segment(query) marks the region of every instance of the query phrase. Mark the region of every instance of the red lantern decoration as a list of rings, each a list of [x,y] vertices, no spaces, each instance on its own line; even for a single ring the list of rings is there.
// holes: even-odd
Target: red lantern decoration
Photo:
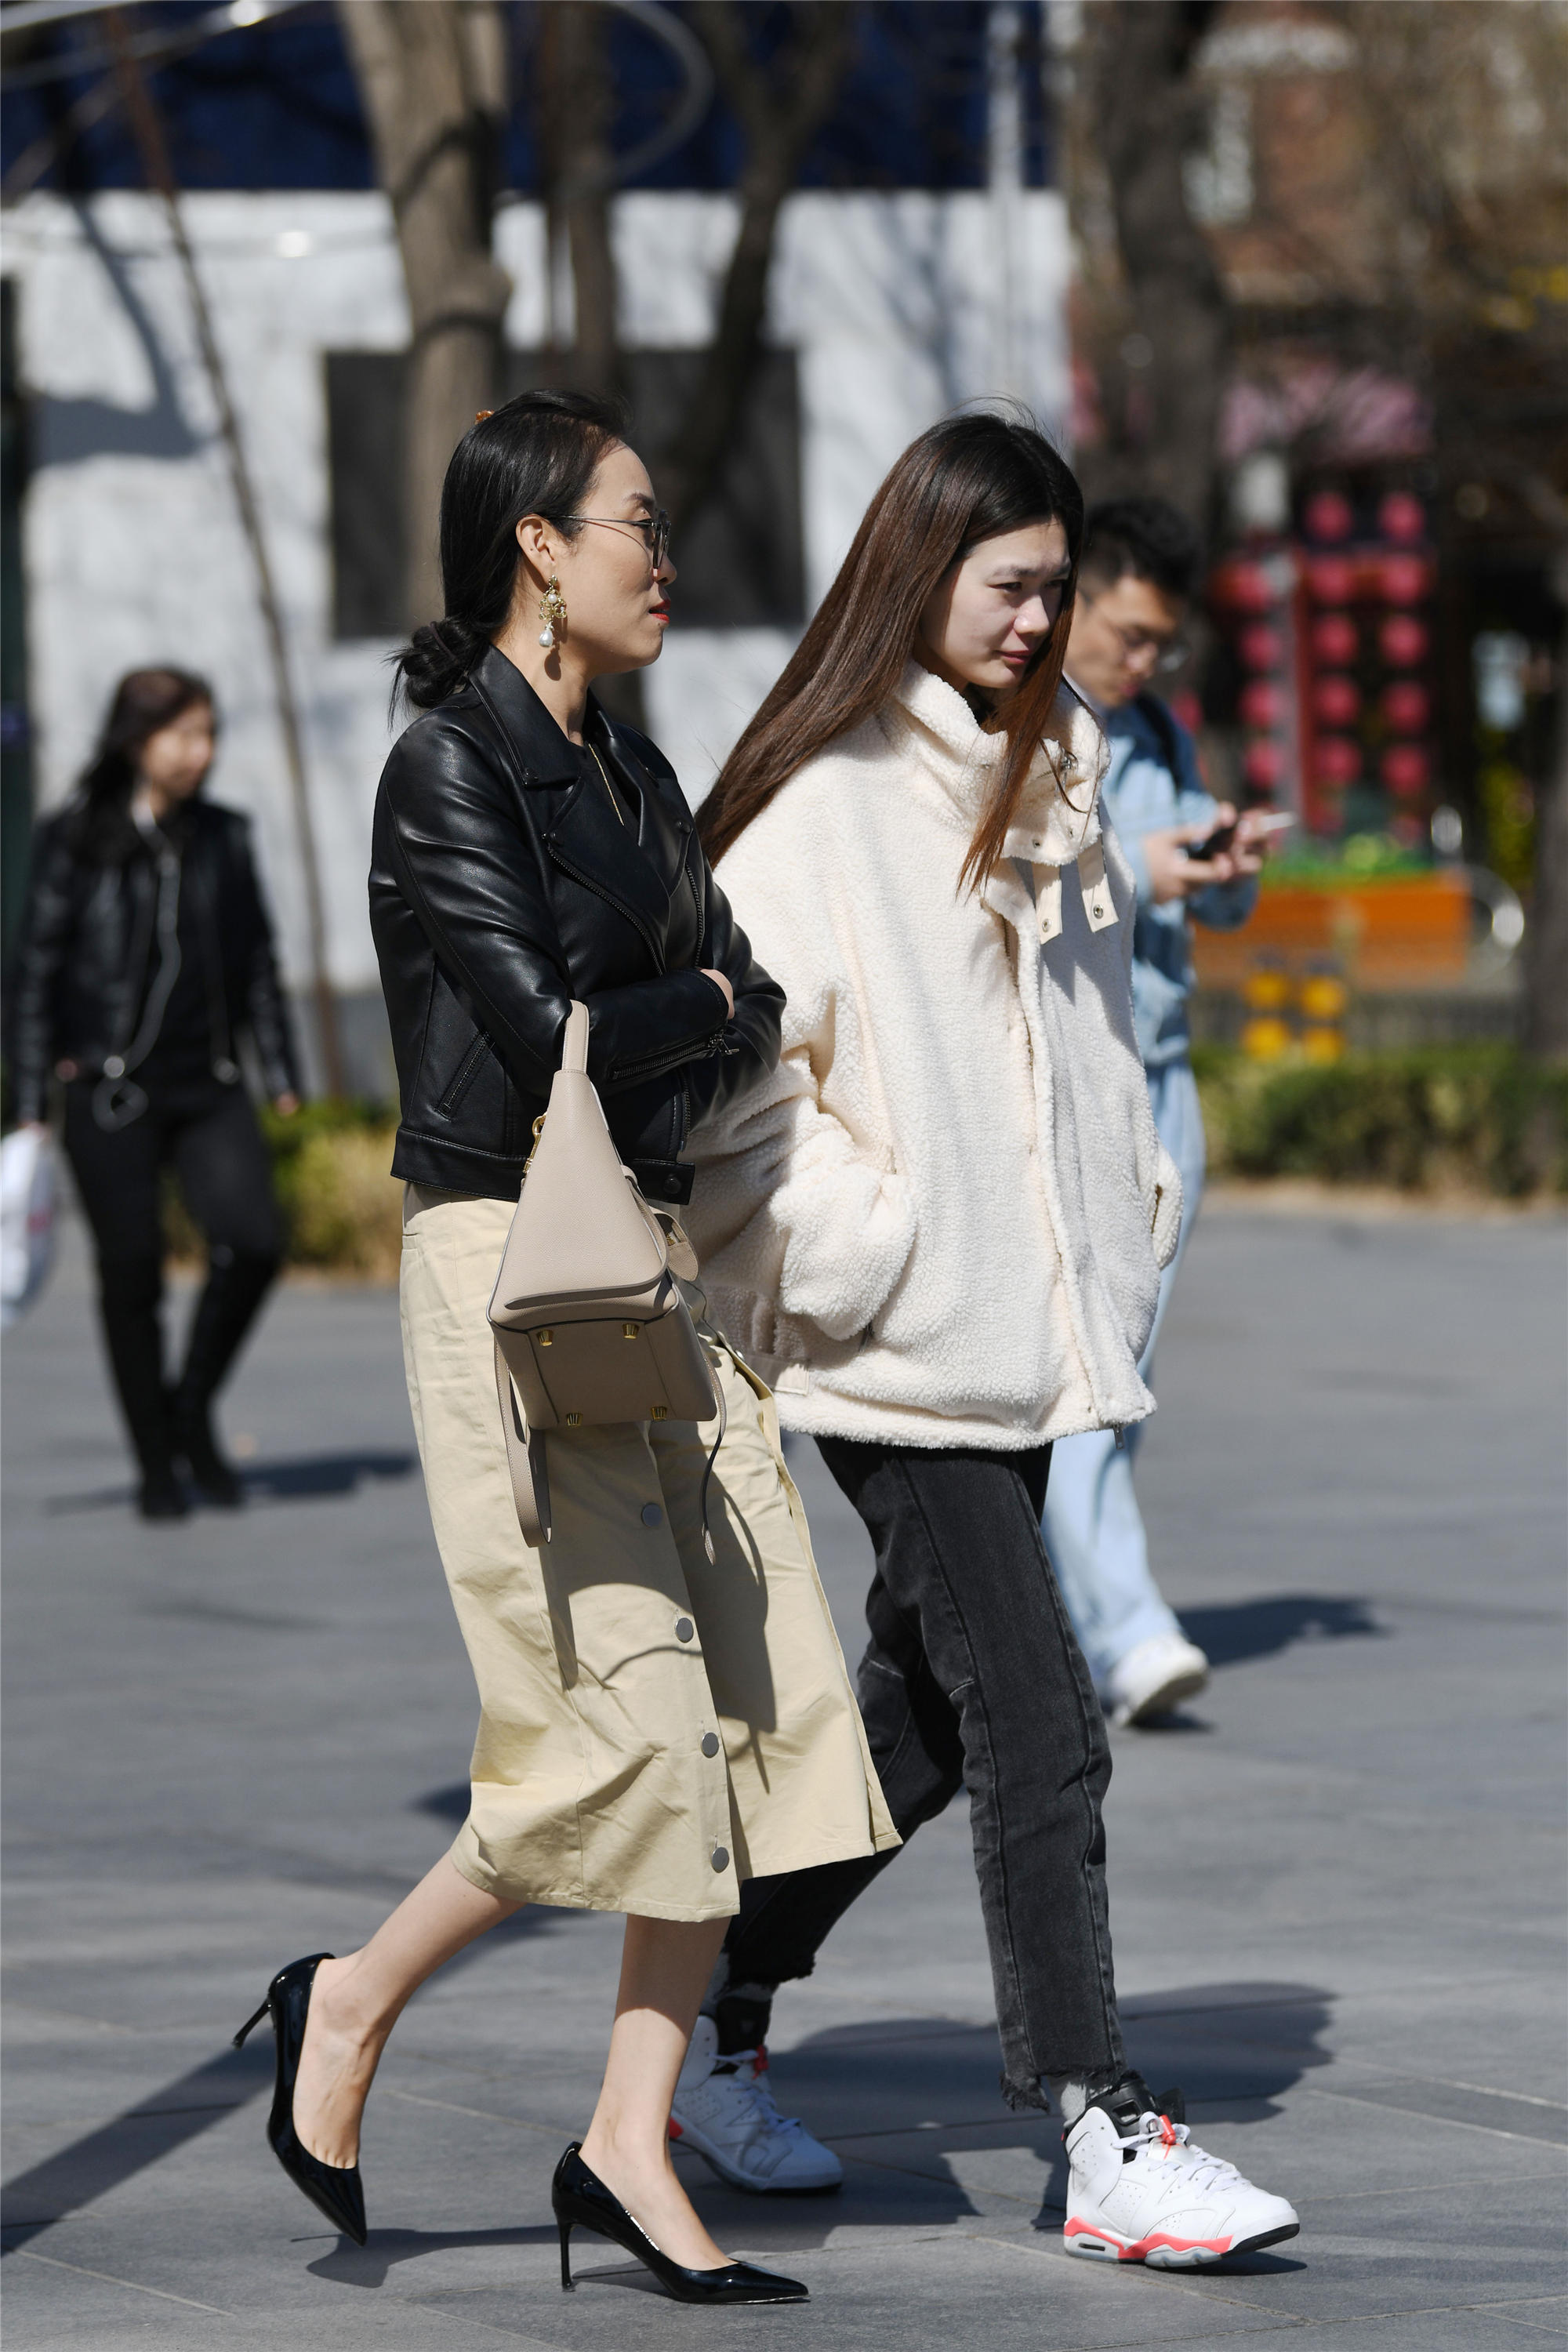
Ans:
[[[1285,715],[1286,699],[1281,687],[1271,679],[1255,678],[1247,682],[1241,691],[1238,707],[1241,719],[1247,726],[1265,730],[1278,727]]]
[[[1321,615],[1312,623],[1310,638],[1312,653],[1318,661],[1328,667],[1340,667],[1352,663],[1356,657],[1359,641],[1355,624],[1348,614],[1342,612],[1330,612]]]
[[[1259,738],[1249,744],[1244,756],[1243,770],[1246,783],[1260,793],[1273,793],[1284,778],[1286,763],[1284,749],[1278,742]]]
[[[1345,727],[1353,724],[1360,713],[1362,694],[1353,680],[1342,675],[1330,674],[1320,677],[1313,688],[1312,703],[1314,714],[1321,722],[1330,727]]]
[[[1422,557],[1405,554],[1384,557],[1379,572],[1381,592],[1385,601],[1394,605],[1409,605],[1419,602],[1430,592],[1432,569]]]
[[[1379,647],[1386,662],[1395,668],[1413,668],[1426,657],[1429,635],[1423,624],[1407,614],[1396,614],[1384,621],[1378,633]]]
[[[1354,526],[1353,511],[1348,500],[1337,491],[1320,491],[1307,501],[1303,516],[1304,530],[1309,538],[1322,543],[1336,543],[1349,540]]]
[[[1382,713],[1388,725],[1399,734],[1418,734],[1427,727],[1430,715],[1430,702],[1426,688],[1412,680],[1398,680],[1386,687],[1381,698]]]
[[[1200,698],[1189,685],[1178,689],[1168,698],[1169,708],[1180,725],[1194,736],[1203,726],[1204,714]]]
[[[1377,509],[1377,529],[1384,538],[1401,545],[1416,544],[1426,537],[1426,520],[1425,509],[1420,500],[1408,492],[1395,491],[1384,496]]]
[[[1271,611],[1280,600],[1264,566],[1247,559],[1237,559],[1218,566],[1211,581],[1211,595],[1221,608],[1258,614]]]
[[[1355,782],[1362,773],[1362,756],[1359,747],[1346,737],[1330,736],[1322,739],[1318,744],[1315,756],[1315,779],[1320,785],[1333,789],[1341,789]]]
[[[1253,623],[1241,631],[1237,643],[1239,656],[1244,667],[1253,671],[1268,671],[1279,668],[1284,657],[1284,642],[1281,631],[1266,624]]]
[[[1310,560],[1306,567],[1308,587],[1315,603],[1324,605],[1342,605],[1352,600],[1355,592],[1355,576],[1353,565],[1343,558],[1336,556],[1320,556]]]
[[[1415,798],[1425,792],[1430,781],[1430,760],[1425,748],[1417,744],[1401,743],[1391,746],[1384,753],[1380,767],[1383,782],[1390,792],[1399,798]]]

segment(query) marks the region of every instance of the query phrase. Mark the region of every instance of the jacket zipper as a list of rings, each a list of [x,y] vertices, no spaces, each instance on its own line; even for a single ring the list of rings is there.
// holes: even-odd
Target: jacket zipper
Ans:
[[[666,969],[658,940],[643,920],[628,904],[613,894],[593,877],[564,856],[552,837],[547,835],[546,840],[551,855],[557,864],[583,886],[613,908],[633,925],[653,958],[661,976]]]
[[[462,1100],[481,1062],[490,1051],[489,1041],[481,1032],[475,1039],[463,1058],[453,1078],[436,1106],[437,1116],[450,1117]]]
[[[642,1075],[653,1076],[667,1068],[679,1067],[689,1060],[710,1057],[723,1051],[723,1030],[710,1034],[705,1041],[703,1053],[693,1054],[680,1048],[627,1060],[621,1060],[614,1064],[610,1075],[618,1079]]]

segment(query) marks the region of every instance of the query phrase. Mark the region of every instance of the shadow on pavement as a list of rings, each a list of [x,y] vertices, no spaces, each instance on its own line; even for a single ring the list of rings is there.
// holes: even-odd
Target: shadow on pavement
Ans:
[[[460,1826],[469,1811],[471,1793],[470,1783],[466,1780],[432,1790],[414,1801],[411,1809],[424,1812],[438,1820]]]
[[[339,2284],[371,2289],[382,2287],[394,2265],[432,2253],[464,2248],[481,2249],[555,2244],[557,2233],[553,2221],[541,2225],[459,2231],[425,2231],[371,2229],[364,2248],[342,2239],[332,2252],[306,2265],[310,2274]]]
[[[11,2252],[180,2148],[271,2084],[274,2057],[269,2042],[254,2040],[239,2052],[226,2047],[209,2061],[146,2096],[130,2109],[5,2184],[3,2194],[4,2252]]]
[[[776,2060],[774,2080],[780,2104],[838,2148],[849,2166],[845,2189],[830,2199],[760,2200],[702,2180],[704,2212],[732,2204],[752,2219],[767,2211],[769,2242],[781,2248],[818,2246],[839,2226],[939,2225],[979,2211],[947,2160],[957,2152],[1024,2145],[1045,2168],[1037,2227],[1054,2227],[1066,2189],[1059,2122],[1037,2111],[1011,2112],[1001,2100],[996,2032],[936,2016],[831,2028]],[[1332,2063],[1321,2042],[1334,1996],[1313,1986],[1242,1981],[1134,1996],[1121,2004],[1130,2060],[1157,2090],[1179,2083],[1200,2137],[1205,2120],[1259,2121],[1306,2072]],[[227,2047],[4,2187],[4,2252],[17,2248],[176,2151],[271,2084],[271,2041],[260,2033],[238,2052]],[[547,2243],[554,2231],[543,2225],[472,2233],[375,2232],[364,2251],[343,2245],[311,2268],[351,2284],[379,2286],[391,2265],[452,2246]],[[553,1916],[532,1906],[448,1962],[447,1975],[495,1942],[532,1933]],[[271,2161],[258,2135],[258,2162]]]
[[[1210,1605],[1181,1610],[1178,1614],[1183,1630],[1216,1667],[1278,1654],[1298,1642],[1366,1636],[1387,1638],[1388,1629],[1376,1622],[1367,1603],[1357,1599],[1308,1594],[1285,1594],[1240,1603]]]
[[[247,1492],[254,1500],[275,1503],[353,1496],[366,1481],[403,1479],[417,1469],[417,1455],[409,1450],[326,1454],[239,1465],[240,1475]],[[133,1508],[137,1490],[132,1484],[124,1483],[45,1498],[43,1508],[46,1516],[56,1517],[106,1510]],[[192,1496],[196,1511],[204,1509],[200,1496]]]
[[[240,2051],[226,2046],[205,2063],[145,2095],[133,2106],[6,2183],[0,2191],[0,2253],[9,2252],[159,2162],[272,2086],[275,2044],[265,2023]],[[529,1906],[447,1961],[440,1974],[447,1980],[498,1944],[523,1939],[549,1927],[560,1915],[545,1906]],[[274,2161],[258,2130],[256,2156],[262,2165]]]
[[[409,1450],[298,1456],[275,1462],[248,1464],[242,1472],[247,1489],[258,1496],[282,1501],[353,1495],[365,1481],[403,1479],[417,1469],[417,1456]]]

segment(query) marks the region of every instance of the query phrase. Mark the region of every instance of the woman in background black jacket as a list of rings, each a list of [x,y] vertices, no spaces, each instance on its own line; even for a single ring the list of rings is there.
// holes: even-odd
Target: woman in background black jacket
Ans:
[[[141,1472],[140,1511],[151,1519],[181,1517],[187,1506],[174,1466],[181,1457],[208,1499],[232,1508],[242,1499],[238,1480],[218,1450],[209,1419],[212,1402],[277,1272],[284,1244],[267,1151],[238,1067],[237,1038],[248,1033],[268,1095],[284,1113],[297,1108],[300,1088],[246,818],[200,798],[216,740],[213,694],[202,679],[168,667],[130,672],[117,687],[96,755],[70,804],[40,828],[10,1009],[10,1062],[17,1120],[27,1125],[46,1120],[51,1074],[64,1083],[63,1141],[95,1239],[106,1349]],[[166,1383],[161,1315],[163,1247],[160,1192],[167,1166],[209,1245],[209,1269],[175,1383]]]

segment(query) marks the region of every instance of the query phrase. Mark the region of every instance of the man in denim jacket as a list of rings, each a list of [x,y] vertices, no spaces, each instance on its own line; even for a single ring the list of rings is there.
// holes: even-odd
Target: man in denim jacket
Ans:
[[[1138,892],[1131,984],[1137,1033],[1157,1128],[1182,1176],[1184,1199],[1182,1244],[1164,1275],[1154,1328],[1140,1368],[1150,1381],[1156,1341],[1204,1185],[1205,1138],[1189,1055],[1187,1001],[1194,984],[1188,918],[1220,929],[1242,925],[1254,908],[1264,834],[1255,814],[1241,818],[1230,848],[1204,861],[1187,855],[1218,827],[1236,822],[1236,810],[1215,801],[1201,781],[1193,739],[1148,688],[1157,671],[1181,667],[1180,630],[1201,557],[1192,529],[1174,508],[1155,498],[1124,498],[1090,508],[1067,664],[1069,679],[1095,709],[1111,750],[1100,803],[1131,865]],[[1042,1534],[1088,1663],[1109,1716],[1122,1725],[1152,1719],[1204,1686],[1208,1669],[1205,1654],[1186,1639],[1152,1579],[1132,1477],[1139,1425],[1118,1437],[1109,1430],[1068,1438],[1054,1447]]]

